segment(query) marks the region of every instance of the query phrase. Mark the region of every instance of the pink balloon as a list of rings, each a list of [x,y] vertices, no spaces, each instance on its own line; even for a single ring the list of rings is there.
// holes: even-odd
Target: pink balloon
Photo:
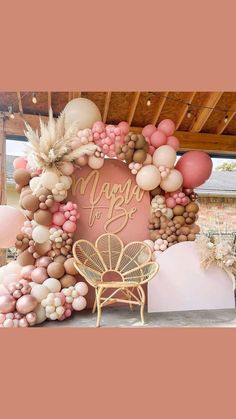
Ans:
[[[1,205],[0,208],[0,248],[4,248],[13,247],[15,243],[16,235],[21,232],[21,228],[26,219],[23,213],[19,209],[6,205]]]
[[[48,266],[52,261],[53,260],[49,257],[47,256],[43,256],[39,258],[38,258],[36,262],[36,266],[38,267],[42,267],[47,268]]]
[[[76,223],[68,220],[69,221],[66,221],[63,225],[63,227],[62,227],[64,231],[68,233],[72,233],[75,232],[76,228]]]
[[[127,135],[129,132],[130,127],[128,123],[128,122],[123,121],[119,123],[118,126],[120,128],[124,135]]]
[[[66,220],[66,219],[63,213],[61,212],[56,212],[53,214],[53,218],[52,220],[53,224],[57,225],[58,226],[62,226]]]
[[[79,311],[83,310],[86,306],[87,304],[86,299],[82,296],[78,296],[80,297],[75,298],[72,303],[72,306],[74,310]]]
[[[171,146],[173,148],[177,151],[178,150],[180,146],[180,142],[179,142],[178,138],[177,138],[174,136],[169,136],[167,139],[167,145]]]
[[[32,278],[31,278],[33,270],[35,269],[35,266],[33,265],[27,265],[22,268],[20,273],[21,277],[22,278],[28,281],[31,281]]]
[[[176,206],[176,202],[174,198],[170,197],[166,199],[166,206],[169,208],[174,208]]]
[[[161,146],[166,144],[167,140],[166,136],[162,131],[156,130],[152,135],[150,139],[150,144],[156,148],[157,148]]]
[[[156,150],[154,146],[150,145],[148,151],[148,153],[152,156],[154,154],[155,150]]]
[[[153,133],[155,133],[157,129],[156,130],[156,126],[152,124],[149,124],[147,125],[143,128],[142,133],[145,137],[151,137]]]
[[[8,286],[10,284],[14,282],[18,282],[21,279],[19,274],[8,274],[4,276],[3,283],[4,286]]]
[[[178,161],[176,165],[176,169],[182,173],[183,179],[183,188],[193,188],[197,187],[201,185],[210,177],[212,170],[212,161],[209,155],[202,151],[189,151],[184,154]]]
[[[31,275],[32,281],[38,283],[38,284],[42,284],[48,277],[47,271],[46,271],[45,267],[38,267],[36,268],[35,268]]]
[[[38,302],[35,297],[34,297],[31,295],[24,295],[18,299],[16,305],[16,307],[17,311],[21,314],[27,314],[33,311],[36,307],[38,303]]]
[[[22,157],[18,157],[14,159],[13,164],[14,169],[25,169],[27,165],[27,160]]]
[[[166,134],[166,136],[172,136],[175,130],[175,126],[174,122],[170,119],[166,119],[162,121],[161,121],[158,126],[158,130],[159,130]]]
[[[3,314],[9,313],[14,311],[16,303],[16,300],[9,294],[2,294],[4,295],[0,295],[0,312]]]

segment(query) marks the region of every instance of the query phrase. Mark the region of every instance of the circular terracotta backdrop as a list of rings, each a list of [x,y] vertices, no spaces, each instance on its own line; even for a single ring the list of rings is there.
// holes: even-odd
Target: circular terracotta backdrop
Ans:
[[[148,238],[148,220],[150,208],[150,204],[149,193],[141,190],[137,185],[134,178],[126,164],[118,160],[110,159],[106,159],[103,167],[98,170],[93,170],[87,166],[81,169],[77,169],[73,175],[73,182],[69,198],[78,205],[80,215],[75,240],[83,238],[93,242],[102,234],[108,232],[116,234],[126,243],[137,240],[144,240]]]

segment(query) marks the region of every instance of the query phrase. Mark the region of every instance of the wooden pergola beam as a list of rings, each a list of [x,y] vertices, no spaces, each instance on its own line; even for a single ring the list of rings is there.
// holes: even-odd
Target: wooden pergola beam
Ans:
[[[176,128],[177,130],[180,126],[189,108],[189,106],[192,102],[196,94],[196,92],[191,92],[186,100],[188,103],[189,104],[185,104],[185,103],[182,105],[180,113],[179,118],[176,124]]]
[[[18,105],[20,114],[24,115],[23,114],[23,108],[22,104],[21,95],[19,91],[17,93]]]
[[[181,145],[181,151],[195,149],[199,150],[203,150],[214,153],[220,154],[225,153],[230,154],[236,156],[236,135],[221,135],[206,133],[197,133],[181,131],[176,130],[175,135],[179,138]],[[30,124],[33,129],[39,129],[39,116],[35,115],[24,114],[22,117],[20,114],[14,113],[15,119],[7,118],[5,119],[4,124],[5,135],[19,136],[20,137],[24,136],[24,130],[25,128],[24,121],[26,121]],[[136,133],[141,133],[143,127],[131,127],[130,130]],[[48,117],[42,116],[41,118],[45,123],[48,121]],[[0,117],[9,115],[6,113],[0,113]]]
[[[127,122],[131,125],[135,112],[135,110],[136,110],[140,95],[140,92],[135,92],[134,94],[134,98],[132,103],[131,106],[127,120]]]
[[[111,98],[111,93],[113,92],[107,92],[106,95],[105,103],[104,107],[103,116],[103,122],[106,123],[108,113],[109,109],[110,102]]]
[[[220,135],[225,129],[229,124],[236,114],[236,101],[234,101],[230,107],[227,114],[227,120],[225,123],[225,117],[226,115],[222,118],[217,127],[216,134]]]
[[[163,92],[162,96],[160,100],[154,113],[153,118],[151,122],[151,124],[156,125],[158,121],[160,115],[166,101],[169,92]]]
[[[193,123],[190,129],[190,131],[195,132],[200,132],[210,116],[214,108],[221,97],[223,93],[224,92],[211,92],[207,101],[204,105],[207,108],[202,108],[199,112],[197,116],[194,118]]]
[[[197,133],[181,131],[177,130],[174,134],[180,141],[180,151],[186,151],[195,149],[217,154],[228,154],[236,157],[236,135],[220,135],[208,133]],[[141,133],[143,127],[131,127],[130,130],[135,133]]]

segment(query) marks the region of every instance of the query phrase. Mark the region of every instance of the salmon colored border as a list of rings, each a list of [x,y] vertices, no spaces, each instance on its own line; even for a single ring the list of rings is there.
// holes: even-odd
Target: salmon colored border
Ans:
[[[194,2],[187,0],[170,1],[104,0],[96,1],[92,0],[40,1],[22,0],[18,2],[12,0],[1,3],[0,46],[0,89],[7,91],[23,90],[86,91],[126,90],[131,91],[235,90],[235,2],[230,0],[220,2],[205,0]],[[0,330],[1,369],[0,374],[1,397],[0,408],[0,417],[8,419],[89,418],[134,418],[229,419],[235,417],[235,359],[236,333],[235,329],[91,329],[33,329],[27,330]]]

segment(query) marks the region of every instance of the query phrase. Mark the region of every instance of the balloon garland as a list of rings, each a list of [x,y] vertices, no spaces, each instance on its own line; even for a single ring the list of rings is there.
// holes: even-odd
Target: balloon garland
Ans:
[[[103,124],[98,108],[90,100],[79,98],[69,102],[60,117],[55,121],[50,110],[48,125],[43,124],[40,120],[40,134],[26,124],[25,134],[29,142],[29,150],[26,157],[17,157],[14,161],[14,179],[16,183],[16,189],[20,194],[19,202],[23,212],[8,206],[0,206],[0,248],[15,246],[18,253],[17,259],[0,269],[0,327],[23,327],[32,326],[48,319],[61,321],[71,316],[72,312],[83,310],[86,306],[86,296],[88,289],[86,283],[77,281],[72,252],[73,236],[76,230],[79,211],[76,204],[66,199],[72,183],[71,177],[75,168],[87,165],[93,169],[99,169],[103,166],[105,157],[117,158],[126,162],[139,187],[146,191],[150,191],[151,205],[149,224],[150,238],[147,242],[156,256],[157,252],[164,251],[169,247],[181,241],[194,240],[200,228],[196,225],[198,206],[193,188],[203,183],[211,175],[212,163],[210,158],[205,152],[193,151],[185,153],[176,164],[176,151],[179,147],[179,140],[174,136],[175,126],[172,120],[163,120],[157,127],[150,125],[144,127],[141,134],[130,132],[129,124],[123,121],[116,126]]]

